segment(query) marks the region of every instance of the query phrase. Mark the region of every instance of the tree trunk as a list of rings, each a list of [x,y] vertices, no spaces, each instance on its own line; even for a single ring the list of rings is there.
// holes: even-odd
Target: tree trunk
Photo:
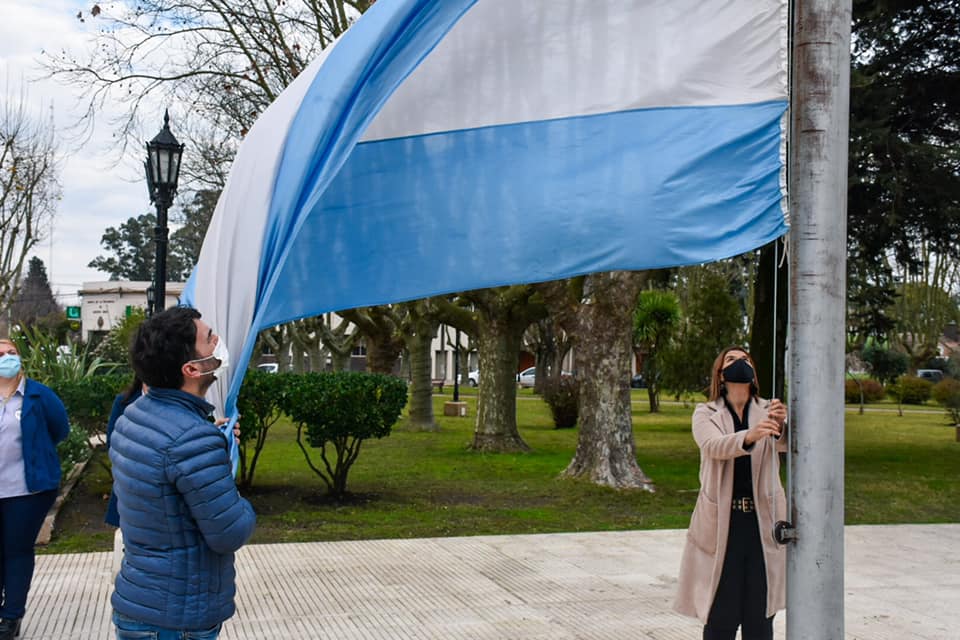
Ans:
[[[632,318],[636,300],[645,278],[643,273],[629,272],[591,275],[588,291],[590,302],[581,304],[577,314],[578,373],[580,382],[580,406],[578,443],[574,458],[564,472],[566,477],[585,478],[596,484],[618,488],[638,488],[653,491],[654,485],[637,464],[635,440],[633,434],[629,383],[633,350],[632,339]]]
[[[278,366],[278,371],[282,372],[290,370],[290,331],[288,325],[281,325],[261,332],[261,337],[266,345],[268,345],[275,356]]]
[[[459,369],[457,372],[459,384],[461,388],[465,386],[470,386],[469,373],[469,350],[461,346],[458,352],[459,354]]]
[[[649,404],[649,413],[659,413],[659,384],[653,380],[647,380],[647,388]]]
[[[516,372],[523,328],[518,330],[493,318],[479,324],[477,342],[479,357],[480,393],[478,397],[477,419],[474,439],[471,448],[478,451],[499,452],[529,451],[529,447],[522,439],[518,431],[516,419]]]
[[[537,374],[534,383],[534,394],[543,395],[543,391],[549,381],[560,376],[560,371],[557,365],[557,347],[555,333],[553,329],[553,321],[550,317],[537,322],[537,335],[538,339],[535,348],[535,362]]]
[[[294,372],[300,374],[306,372],[304,353],[301,346],[295,341],[293,341],[294,347],[292,357],[292,367]]]
[[[777,251],[778,239],[761,248],[754,295],[754,311],[750,339],[750,351],[758,369],[757,374],[761,396],[769,398],[784,398],[785,362],[787,323],[787,296],[789,289],[787,262],[774,271],[778,256],[782,259],[782,251]],[[776,287],[776,305],[774,301],[774,274],[777,278]],[[771,364],[776,361],[776,371],[771,373]],[[776,327],[776,344],[774,345],[774,327]],[[775,307],[777,317],[773,318]]]
[[[419,332],[408,337],[407,342],[409,354],[411,373],[411,384],[409,414],[409,425],[412,430],[437,432],[439,428],[434,417],[432,394],[431,369],[431,350],[432,334]]]
[[[392,374],[394,366],[398,359],[402,350],[402,342],[393,337],[377,336],[372,336],[368,335],[366,340],[367,352],[367,370],[373,373]]]
[[[333,371],[347,371],[350,358],[350,353],[342,353],[335,350],[330,350],[331,360],[331,366]]]

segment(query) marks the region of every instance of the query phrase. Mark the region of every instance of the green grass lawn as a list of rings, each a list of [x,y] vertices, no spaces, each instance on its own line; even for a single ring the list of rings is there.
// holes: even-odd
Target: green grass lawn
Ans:
[[[527,454],[494,455],[469,452],[476,407],[475,390],[465,390],[462,397],[469,405],[468,418],[443,418],[441,405],[452,395],[435,396],[435,407],[442,430],[438,433],[409,432],[401,422],[388,438],[366,442],[348,480],[352,498],[339,504],[326,499],[323,482],[309,470],[295,441],[295,430],[283,421],[271,433],[258,466],[254,487],[245,493],[259,514],[254,543],[636,529],[685,528],[698,490],[698,453],[688,430],[692,407],[664,403],[661,414],[648,414],[645,390],[634,390],[634,422],[640,467],[656,482],[657,492],[616,491],[558,477],[574,455],[576,430],[554,431],[547,406],[525,389],[517,396],[520,433],[534,451]],[[960,522],[960,446],[941,412],[930,404],[923,413],[869,412],[863,416],[848,411],[846,430],[846,518],[847,524]],[[101,523],[110,479],[95,459],[58,519],[50,552],[105,550],[111,548],[112,531]]]

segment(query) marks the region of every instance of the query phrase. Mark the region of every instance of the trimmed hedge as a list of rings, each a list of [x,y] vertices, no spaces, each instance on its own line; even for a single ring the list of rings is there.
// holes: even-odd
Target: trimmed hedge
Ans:
[[[946,409],[948,417],[953,425],[960,425],[960,381],[952,378],[945,378],[932,387],[931,394],[933,399]]]
[[[896,382],[888,387],[890,395],[904,404],[923,404],[930,398],[932,385],[930,381],[914,376],[901,376]]]
[[[382,438],[389,435],[407,401],[407,386],[404,380],[389,375],[354,372],[324,372],[285,376],[281,407],[297,426],[297,441],[310,467],[325,483],[331,496],[338,498],[346,493],[347,473],[359,454],[363,439]],[[314,464],[304,444],[304,438],[310,447],[319,449],[324,468]]]
[[[878,381],[871,379],[860,379],[859,384],[862,385],[863,399],[864,403],[878,402],[884,399],[885,393],[883,386]],[[847,404],[859,404],[861,400],[861,389],[858,382],[853,380],[848,379],[845,383],[845,400]]]

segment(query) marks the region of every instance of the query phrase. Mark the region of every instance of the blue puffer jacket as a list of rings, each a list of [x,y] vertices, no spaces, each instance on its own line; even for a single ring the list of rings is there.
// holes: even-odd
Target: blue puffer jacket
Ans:
[[[150,388],[150,392],[129,406],[118,420],[112,435],[110,453],[125,553],[112,598],[113,609],[129,618],[166,628],[194,630],[210,628],[233,616],[235,587],[234,552],[246,542],[254,530],[255,514],[250,504],[239,495],[232,476],[225,437],[206,417],[213,407],[200,398],[178,390]]]

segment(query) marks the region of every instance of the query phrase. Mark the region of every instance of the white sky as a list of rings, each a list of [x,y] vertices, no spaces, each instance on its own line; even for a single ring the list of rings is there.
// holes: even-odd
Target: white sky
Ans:
[[[116,165],[117,152],[111,146],[108,114],[101,114],[92,138],[81,146],[76,142],[61,142],[63,157],[60,176],[63,198],[59,204],[52,233],[32,252],[44,261],[54,292],[62,304],[74,304],[78,299],[77,292],[83,282],[107,280],[109,275],[88,268],[87,264],[101,253],[100,238],[107,227],[116,227],[130,217],[152,211],[142,173],[142,167],[129,159],[122,165]],[[95,0],[0,0],[0,89],[17,96],[21,79],[26,83],[29,103],[36,117],[47,118],[52,107],[56,126],[65,132],[81,111],[75,90],[52,80],[38,80],[43,74],[38,62],[43,50],[56,51],[64,49],[83,58],[98,25],[87,14]],[[163,123],[158,119],[156,126],[144,139],[153,138]],[[83,24],[75,17],[82,10],[87,20]],[[160,105],[146,105],[152,109],[161,109]]]

